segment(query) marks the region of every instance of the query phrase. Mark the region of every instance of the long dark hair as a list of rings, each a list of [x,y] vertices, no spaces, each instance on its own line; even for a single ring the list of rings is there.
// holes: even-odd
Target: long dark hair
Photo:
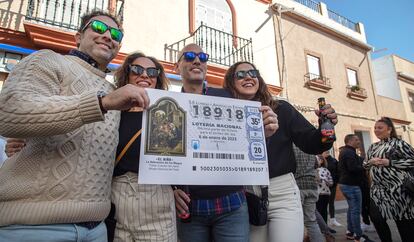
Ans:
[[[254,97],[252,100],[257,101],[261,101],[262,105],[266,105],[275,110],[277,106],[277,100],[274,100],[271,95],[264,80],[260,74],[259,74],[257,78],[259,82],[259,88]],[[241,99],[241,97],[239,93],[237,93],[235,86],[235,74],[237,67],[241,64],[248,64],[252,66],[256,71],[257,69],[254,64],[251,63],[246,61],[241,61],[243,62],[238,62],[232,65],[227,71],[225,75],[223,86],[226,89],[236,98]]]
[[[395,127],[391,119],[392,118],[386,117],[382,117],[376,122],[381,122],[388,126],[388,127],[392,129],[391,130],[390,137],[394,138],[398,138]]]
[[[160,74],[157,78],[157,82],[155,88],[157,89],[168,90],[168,86],[169,82],[165,74],[165,71],[163,67],[159,61],[155,58],[150,56],[146,56],[144,53],[140,52],[134,52],[126,57],[123,63],[117,70],[114,75],[115,81],[117,84],[118,88],[128,84],[129,80],[129,65],[133,63],[137,58],[141,58],[142,57],[150,59],[154,64],[156,68],[160,70]]]

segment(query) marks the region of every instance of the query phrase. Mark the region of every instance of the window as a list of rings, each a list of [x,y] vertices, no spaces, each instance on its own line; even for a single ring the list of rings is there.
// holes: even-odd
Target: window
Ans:
[[[408,92],[408,98],[410,105],[412,113],[413,111],[414,113],[414,93],[409,91]]]
[[[232,13],[230,8],[228,4],[225,0],[196,0],[196,6],[195,4],[196,12],[195,14],[196,18],[196,28],[201,25],[201,21],[205,25],[222,31],[228,33],[233,33],[232,26]]]
[[[321,71],[320,58],[308,54],[307,57],[308,71],[310,76],[309,76],[311,80],[316,78],[320,78],[321,74]]]
[[[360,141],[360,146],[358,150],[361,157],[365,157],[366,156],[366,152],[369,148],[370,144],[371,146],[371,141],[370,132],[368,131],[359,130],[355,130],[354,132],[358,137]]]
[[[358,84],[357,71],[353,70],[354,69],[346,68],[347,72],[348,84],[351,86],[357,86]]]

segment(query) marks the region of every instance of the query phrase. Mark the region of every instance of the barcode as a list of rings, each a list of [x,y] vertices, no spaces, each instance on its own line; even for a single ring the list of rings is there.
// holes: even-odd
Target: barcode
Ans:
[[[198,152],[194,152],[193,154],[193,158],[212,159],[232,159],[243,160],[244,158],[244,154],[225,153],[216,153]]]

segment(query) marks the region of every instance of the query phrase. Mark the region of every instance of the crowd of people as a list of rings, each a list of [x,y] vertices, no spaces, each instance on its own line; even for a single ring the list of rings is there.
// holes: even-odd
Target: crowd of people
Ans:
[[[395,130],[390,119],[379,119],[375,126],[375,133],[380,141],[371,145],[364,163],[356,153],[359,143],[357,135],[348,135],[337,162],[327,151],[332,148],[332,142],[323,142],[320,130],[312,125],[289,103],[272,97],[262,76],[254,64],[249,62],[237,62],[226,71],[222,89],[205,86],[208,56],[197,44],[188,44],[179,52],[175,70],[181,77],[184,93],[224,97],[256,101],[260,101],[268,154],[269,176],[267,222],[264,226],[250,225],[244,186],[214,186],[150,185],[138,183],[138,176],[142,111],[149,106],[150,100],[144,88],[168,89],[168,81],[163,67],[157,59],[139,52],[130,54],[116,71],[114,84],[105,80],[106,68],[119,51],[123,35],[122,26],[116,18],[106,12],[94,11],[83,16],[79,30],[75,36],[78,47],[65,56],[49,50],[41,50],[25,58],[10,74],[0,95],[0,135],[8,137],[6,148],[8,158],[0,170],[0,241],[189,241],[303,241],[305,226],[311,241],[333,241],[332,230],[327,225],[341,225],[335,220],[334,203],[337,184],[345,196],[349,206],[347,220],[348,238],[360,242],[363,238],[360,221],[362,198],[361,191],[368,191],[368,196],[364,206],[370,209],[370,218],[383,241],[392,241],[386,219],[395,219],[403,241],[413,237],[414,225],[414,200],[401,190],[402,181],[414,166],[414,149],[395,135]],[[335,110],[328,104],[315,115],[327,117],[334,125],[338,122]],[[191,222],[183,221],[176,216],[191,212]],[[372,187],[369,193],[367,177],[366,168],[370,172]],[[399,150],[393,157],[389,156],[391,150]]]

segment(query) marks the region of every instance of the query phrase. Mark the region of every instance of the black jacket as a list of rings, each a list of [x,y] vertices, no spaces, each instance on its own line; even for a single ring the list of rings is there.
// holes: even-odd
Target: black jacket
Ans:
[[[333,157],[329,155],[326,159],[328,164],[328,166],[327,168],[331,174],[334,184],[337,184],[339,180],[338,164],[338,160],[337,160]]]
[[[356,154],[356,149],[350,146],[346,145],[341,152],[339,156],[339,164],[338,168],[340,173],[339,184],[349,185],[354,186],[360,186],[364,180],[365,172],[364,167],[363,169],[361,158]]]
[[[279,127],[275,134],[268,139],[267,151],[268,151],[269,172],[270,178],[276,177],[290,172],[295,173],[296,169],[296,162],[293,150],[292,143],[294,143],[299,149],[308,154],[319,154],[326,150],[330,149],[332,147],[332,143],[327,144],[321,142],[321,132],[311,124],[291,105],[285,101],[279,100],[275,112],[278,116],[278,121]]]

